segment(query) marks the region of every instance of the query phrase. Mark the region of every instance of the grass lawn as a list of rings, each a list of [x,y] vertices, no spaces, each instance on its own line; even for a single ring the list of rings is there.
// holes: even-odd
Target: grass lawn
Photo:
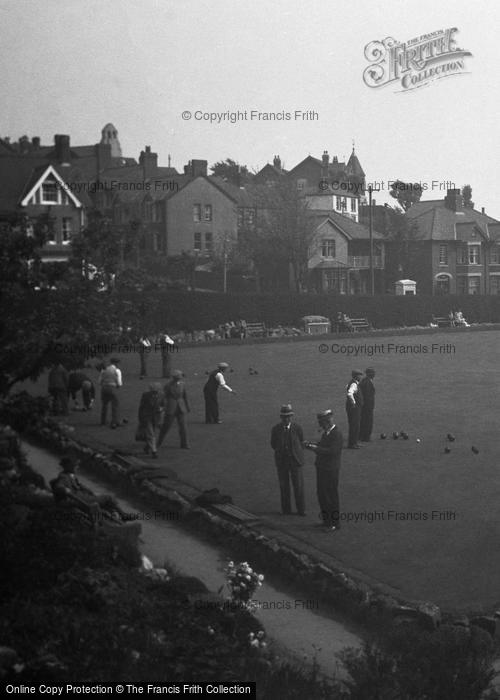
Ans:
[[[180,450],[175,425],[161,449],[158,464],[174,468],[179,477],[203,489],[216,487],[232,496],[236,505],[270,518],[302,540],[331,554],[344,566],[398,589],[405,597],[433,601],[448,610],[488,610],[500,605],[500,474],[500,452],[497,446],[499,386],[497,365],[500,331],[465,332],[381,338],[369,337],[328,341],[329,352],[319,352],[321,341],[185,348],[173,357],[172,367],[184,370],[192,407],[189,427],[191,451]],[[344,393],[352,368],[375,368],[376,404],[373,441],[358,451],[344,450],[340,486],[342,516],[359,519],[344,522],[340,532],[326,535],[312,527],[318,520],[313,453],[306,453],[305,474],[308,518],[279,517],[279,488],[269,441],[271,426],[279,420],[279,406],[290,401],[307,439],[318,438],[315,412],[330,406],[342,431],[347,434]],[[116,431],[99,427],[99,399],[93,413],[72,413],[70,418],[80,439],[137,451],[141,450],[133,440],[138,401],[148,382],[139,380],[139,356],[121,354],[125,385],[122,394],[123,415],[129,418],[130,424]],[[205,425],[202,390],[206,375],[220,361],[228,361],[235,371],[226,377],[237,393],[236,397],[219,390],[222,425]],[[159,378],[160,353],[149,356],[149,380]],[[410,440],[392,440],[392,431],[407,431]],[[350,344],[365,349],[356,357],[345,352]],[[26,387],[35,393],[45,391],[46,381],[42,379],[36,387]],[[449,432],[457,438],[452,444],[445,441]],[[414,348],[418,352],[400,352],[401,346]],[[388,433],[386,441],[379,438],[380,432]],[[443,452],[448,443],[452,452]],[[248,373],[251,366],[258,374]]]

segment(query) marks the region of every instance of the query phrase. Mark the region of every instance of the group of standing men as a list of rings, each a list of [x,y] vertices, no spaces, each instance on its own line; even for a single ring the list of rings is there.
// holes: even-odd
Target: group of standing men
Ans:
[[[291,404],[282,405],[280,412],[280,422],[273,427],[271,433],[271,446],[274,451],[280,489],[281,510],[284,515],[292,515],[290,482],[293,489],[297,515],[305,516],[305,504],[304,485],[302,468],[304,464],[304,449],[313,451],[315,455],[317,494],[320,509],[321,525],[329,532],[334,532],[340,529],[340,517],[338,487],[343,443],[342,433],[335,424],[332,409],[327,409],[317,414],[318,424],[322,431],[321,439],[316,442],[304,441],[302,427],[292,420],[294,413]],[[354,369],[346,388],[346,408],[349,425],[348,448],[359,449],[358,440],[370,442],[373,425],[373,413],[375,404],[374,369],[368,368],[363,379],[363,372]]]

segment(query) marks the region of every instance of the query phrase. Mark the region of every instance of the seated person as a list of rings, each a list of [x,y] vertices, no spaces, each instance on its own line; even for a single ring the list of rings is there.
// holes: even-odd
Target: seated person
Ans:
[[[56,502],[60,503],[65,501],[69,503],[73,500],[76,505],[78,501],[82,501],[89,506],[95,506],[102,510],[109,518],[130,519],[128,515],[124,512],[112,497],[107,495],[97,495],[80,483],[76,475],[76,471],[79,465],[78,461],[74,460],[70,457],[66,456],[59,461],[63,471],[54,479],[50,483]]]
[[[469,327],[470,326],[465,319],[462,312],[460,310],[456,312],[455,311],[454,320],[454,325]]]
[[[353,328],[350,317],[346,314],[343,314],[343,316],[342,320],[344,329],[350,332],[353,332]]]

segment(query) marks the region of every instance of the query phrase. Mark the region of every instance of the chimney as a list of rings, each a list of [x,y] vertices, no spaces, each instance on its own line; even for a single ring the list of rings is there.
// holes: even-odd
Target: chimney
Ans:
[[[21,154],[23,154],[27,153],[30,149],[30,142],[27,136],[23,136],[19,138],[19,150]]]
[[[451,210],[455,212],[463,210],[463,198],[460,189],[448,189],[447,194],[444,200],[446,207]]]
[[[483,206],[481,209],[481,212],[484,216],[485,214],[485,209]]]
[[[69,165],[71,157],[70,154],[70,135],[54,135],[55,147],[55,157],[58,162],[62,165]]]
[[[32,140],[32,150],[38,150],[40,147],[40,141],[41,143],[40,137],[33,137]]]
[[[193,178],[200,176],[207,176],[207,169],[208,163],[206,160],[192,159],[187,166],[184,166],[184,173],[189,176]]]
[[[322,165],[326,167],[329,165],[329,156],[328,151],[325,150],[323,153],[322,158]]]
[[[145,180],[146,179],[153,176],[156,172],[158,167],[158,154],[151,152],[151,146],[145,146],[145,151],[142,151],[139,158],[139,163],[143,168],[143,172]]]
[[[273,163],[274,167],[278,170],[281,171],[281,160],[279,156],[274,156]]]

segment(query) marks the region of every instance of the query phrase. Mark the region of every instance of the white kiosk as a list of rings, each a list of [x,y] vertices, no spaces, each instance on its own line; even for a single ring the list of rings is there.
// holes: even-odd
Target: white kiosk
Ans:
[[[407,279],[403,279],[395,282],[395,295],[416,295],[416,281],[411,280]]]

